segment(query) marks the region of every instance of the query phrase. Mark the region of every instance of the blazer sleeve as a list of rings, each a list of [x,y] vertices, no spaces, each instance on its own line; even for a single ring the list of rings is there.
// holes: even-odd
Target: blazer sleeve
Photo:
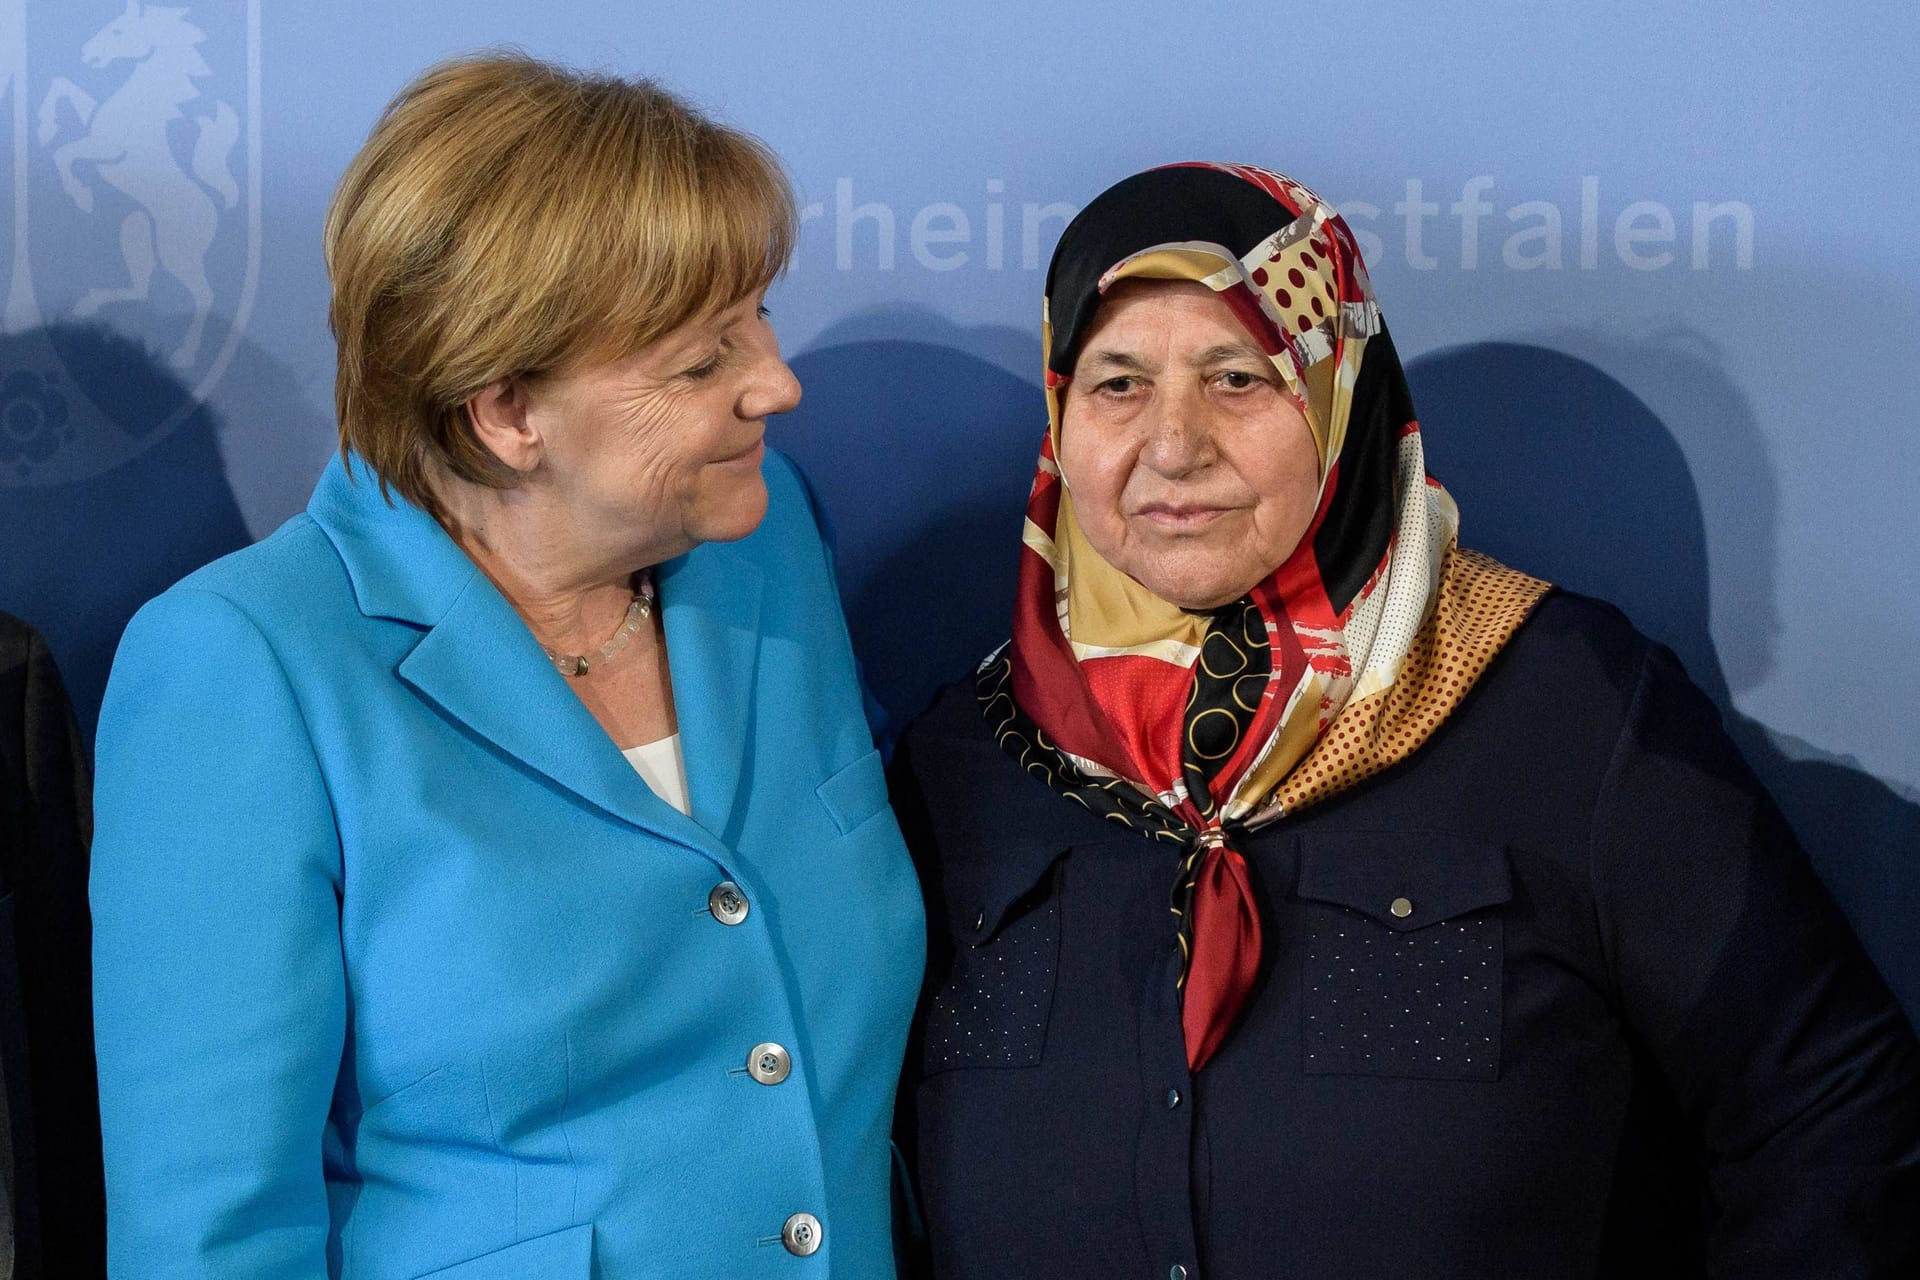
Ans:
[[[1595,813],[1591,850],[1598,919],[1621,1009],[1705,1144],[1709,1166],[1709,1268],[1715,1275],[1891,1277],[1920,1274],[1920,1052],[1905,1017],[1770,801],[1722,729],[1716,710],[1665,649],[1653,648],[1647,659]]]
[[[321,1143],[345,1041],[345,990],[339,924],[340,853],[331,806],[294,691],[262,632],[234,604],[211,592],[178,588],[145,607],[131,623],[116,658],[98,732],[93,875],[95,1014],[108,1210],[109,1272],[117,1277],[326,1278],[329,1220]]]

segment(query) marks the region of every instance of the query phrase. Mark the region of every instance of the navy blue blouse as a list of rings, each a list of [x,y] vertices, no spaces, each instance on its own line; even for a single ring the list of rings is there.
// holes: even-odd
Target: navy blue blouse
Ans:
[[[1700,693],[1675,662],[1605,605],[1562,593],[1544,601],[1465,702],[1415,756],[1344,795],[1244,839],[1268,944],[1255,994],[1223,1048],[1195,1079],[1187,1075],[1174,979],[1173,857],[1029,780],[992,742],[964,680],[908,730],[894,764],[895,802],[929,896],[930,970],[902,1098],[901,1142],[917,1175],[933,1273],[945,1280],[993,1277],[1305,1280],[1732,1274],[1772,1277],[1920,1275],[1920,1051],[1906,1020]]]

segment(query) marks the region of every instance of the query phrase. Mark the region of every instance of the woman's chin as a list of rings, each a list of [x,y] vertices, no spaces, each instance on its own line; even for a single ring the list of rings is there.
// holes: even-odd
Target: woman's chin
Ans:
[[[1163,600],[1189,612],[1205,612],[1222,607],[1240,598],[1250,589],[1211,575],[1200,577],[1175,573],[1152,573],[1136,579],[1141,585]]]
[[[1203,546],[1190,546],[1146,559],[1145,563],[1120,567],[1139,584],[1168,603],[1192,612],[1202,612],[1218,608],[1240,599],[1272,571],[1251,566],[1236,566],[1232,561],[1246,558],[1211,551]]]
[[[759,474],[755,471],[750,480],[729,487],[725,495],[718,495],[706,507],[705,517],[699,521],[695,533],[701,542],[731,542],[744,538],[754,532],[764,520],[769,504],[768,492]]]

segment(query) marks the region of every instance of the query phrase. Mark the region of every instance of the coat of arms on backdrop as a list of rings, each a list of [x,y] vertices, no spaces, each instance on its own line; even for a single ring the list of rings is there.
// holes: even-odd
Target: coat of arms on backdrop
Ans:
[[[203,403],[232,362],[254,302],[260,266],[259,0],[210,0],[175,6],[116,0],[0,0],[0,94],[11,115],[11,252],[0,320],[0,486],[53,486],[109,471],[165,438]]]

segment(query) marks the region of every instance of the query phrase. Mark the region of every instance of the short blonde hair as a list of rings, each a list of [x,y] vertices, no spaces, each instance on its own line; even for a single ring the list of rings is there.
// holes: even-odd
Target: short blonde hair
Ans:
[[[501,377],[538,374],[629,354],[716,307],[731,305],[768,285],[785,268],[798,230],[793,195],[779,162],[762,142],[707,118],[654,82],[579,73],[516,53],[456,59],[425,72],[390,103],[342,178],[327,214],[323,244],[332,288],[330,322],[338,347],[336,400],[342,451],[357,452],[382,481],[425,510],[437,510],[428,482],[438,464],[464,480],[507,487],[516,476],[476,438],[464,408],[470,398]]]

